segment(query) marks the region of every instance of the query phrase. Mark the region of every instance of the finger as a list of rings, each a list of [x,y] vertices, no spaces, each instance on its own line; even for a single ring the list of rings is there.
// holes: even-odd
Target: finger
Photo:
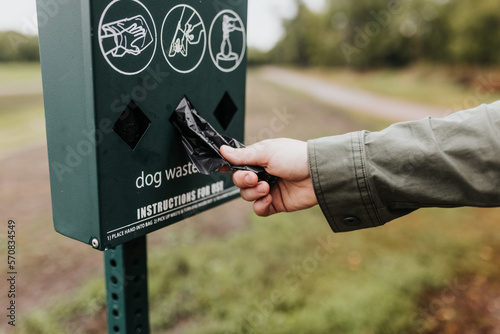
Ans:
[[[255,187],[243,189],[240,192],[243,199],[247,201],[255,201],[269,194],[270,188],[269,184],[266,182],[261,182]]]
[[[256,174],[252,172],[240,171],[238,171],[233,174],[232,180],[233,178],[233,183],[238,187],[243,189],[248,188],[256,187],[258,183],[258,178]]]
[[[220,150],[222,155],[229,161],[234,164],[239,165],[250,165],[267,166],[267,159],[266,154],[263,154],[262,147],[259,151],[259,146],[255,145],[240,149],[235,149],[229,146],[223,145]]]
[[[269,216],[275,213],[276,213],[273,208],[272,205],[272,200],[273,202],[272,196],[273,195],[269,194],[268,195],[254,202],[253,209],[254,207],[254,211],[258,216],[265,217]]]

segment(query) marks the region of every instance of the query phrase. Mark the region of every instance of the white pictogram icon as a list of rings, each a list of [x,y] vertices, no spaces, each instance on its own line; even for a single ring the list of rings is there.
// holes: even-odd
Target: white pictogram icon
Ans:
[[[156,50],[157,42],[156,26],[151,14],[147,8],[138,0],[115,0],[107,5],[102,14],[100,19],[98,31],[98,40],[101,51],[108,64],[115,70],[120,73],[126,75],[135,75],[147,68],[153,59]]]
[[[205,26],[199,13],[193,7],[183,4],[174,7],[168,12],[164,19],[161,32],[161,40],[164,57],[170,66],[176,71],[180,73],[189,73],[195,70],[200,64],[205,53],[207,36]]]
[[[234,18],[224,13],[223,18],[222,27],[223,39],[220,48],[220,52],[216,56],[217,62],[224,61],[235,61],[239,58],[238,54],[232,51],[232,46],[230,38],[230,33],[234,31],[243,31],[243,27],[237,26],[238,22],[238,18]]]
[[[109,50],[105,52],[106,56],[110,55],[113,57],[122,57],[126,54],[137,56],[138,55],[153,43],[153,37],[146,21],[142,15],[138,15],[131,18],[125,18],[121,20],[109,23],[102,26],[102,33],[100,38],[103,45],[113,43],[114,44]],[[107,43],[106,39],[110,39],[111,43]]]
[[[246,43],[245,38],[246,34],[243,22],[239,16],[233,10],[222,10],[215,18],[211,25],[209,38],[210,42],[210,53],[213,61],[217,68],[224,72],[230,72],[237,68],[243,59],[246,49]]]
[[[203,24],[199,18],[195,16],[196,12],[193,11],[189,19],[185,22],[183,27],[183,21],[186,8],[187,7],[183,7],[182,15],[178,22],[175,34],[171,43],[170,48],[169,57],[173,57],[180,53],[182,56],[187,57],[188,55],[189,45],[194,45],[199,44],[202,38],[204,32],[203,28]],[[200,21],[195,24],[191,22],[196,20]],[[195,34],[197,34],[197,38],[195,39]]]

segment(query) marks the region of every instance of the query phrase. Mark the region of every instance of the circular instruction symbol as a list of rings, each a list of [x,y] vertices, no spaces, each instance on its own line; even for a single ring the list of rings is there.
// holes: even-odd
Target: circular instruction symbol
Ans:
[[[204,56],[206,49],[206,41],[207,37],[205,25],[199,13],[192,7],[188,5],[182,4],[174,7],[168,12],[163,21],[161,33],[161,43],[164,57],[170,66],[176,71],[180,73],[189,73],[195,70],[200,64]]]
[[[115,0],[108,5],[103,12],[100,19],[98,35],[100,48],[103,55],[109,65],[118,72],[125,75],[134,75],[139,73],[146,69],[153,59],[157,45],[157,36],[155,23],[149,10],[138,0]]]
[[[244,57],[246,49],[246,36],[245,27],[242,20],[238,14],[231,10],[223,10],[217,14],[211,25],[209,35],[209,49],[212,60],[216,67],[223,72],[232,72],[240,65]]]

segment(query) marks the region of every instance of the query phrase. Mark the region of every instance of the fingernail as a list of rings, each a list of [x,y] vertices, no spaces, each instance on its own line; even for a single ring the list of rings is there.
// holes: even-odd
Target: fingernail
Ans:
[[[264,193],[266,189],[265,190],[265,186],[264,184],[260,184],[257,188],[257,191],[261,193]]]
[[[244,180],[247,185],[251,185],[252,183],[252,177],[250,175],[246,175],[244,179]]]

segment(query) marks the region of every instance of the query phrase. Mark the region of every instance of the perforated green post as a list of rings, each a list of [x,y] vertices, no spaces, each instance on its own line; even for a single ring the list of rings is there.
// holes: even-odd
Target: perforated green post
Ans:
[[[105,267],[107,298],[108,333],[113,334],[150,333],[149,322],[148,290],[147,285],[147,263],[146,236],[139,238],[112,249],[105,252]]]

